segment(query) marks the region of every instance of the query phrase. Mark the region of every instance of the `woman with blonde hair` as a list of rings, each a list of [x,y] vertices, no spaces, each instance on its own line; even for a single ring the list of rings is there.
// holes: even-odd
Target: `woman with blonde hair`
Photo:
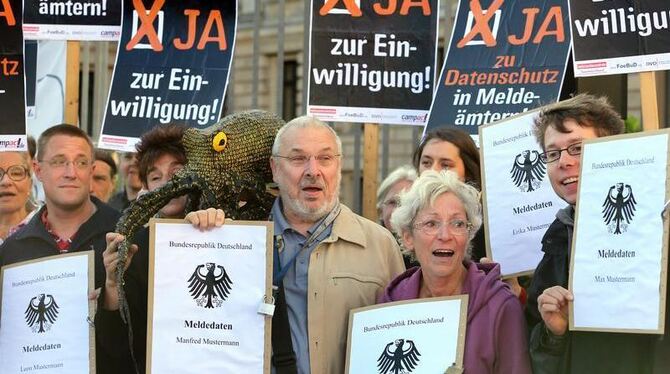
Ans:
[[[413,299],[468,294],[467,322],[463,368],[466,373],[517,374],[527,374],[531,373],[526,336],[526,326],[520,302],[505,283],[500,280],[500,265],[493,263],[476,263],[470,260],[471,241],[482,222],[481,208],[477,189],[459,180],[458,175],[450,171],[437,172],[429,170],[421,174],[409,190],[400,194],[400,205],[390,218],[395,231],[400,235],[406,249],[414,254],[420,266],[414,267],[399,276],[388,285],[379,301],[388,302]]]
[[[0,243],[29,219],[29,215],[35,208],[30,200],[30,196],[32,185],[32,178],[30,173],[29,156],[27,152],[2,152],[2,157],[0,157]]]

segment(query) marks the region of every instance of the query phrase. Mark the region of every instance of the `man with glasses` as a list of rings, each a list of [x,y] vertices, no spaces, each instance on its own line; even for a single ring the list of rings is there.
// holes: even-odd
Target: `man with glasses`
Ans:
[[[103,287],[105,279],[105,270],[102,259],[102,254],[106,246],[105,234],[113,230],[120,213],[90,195],[91,176],[94,168],[94,150],[90,137],[76,126],[61,124],[52,127],[44,131],[39,138],[36,158],[33,162],[34,175],[43,183],[45,195],[45,203],[28,223],[8,238],[0,247],[0,266],[65,253],[94,250],[95,276],[95,288]],[[98,373],[117,372],[110,360],[99,353],[97,359]]]
[[[36,158],[33,162],[34,175],[43,183],[45,194],[45,204],[26,225],[5,241],[0,248],[0,266],[18,262],[63,253],[95,249],[95,288],[102,287],[105,277],[104,267],[102,261],[102,252],[105,248],[105,233],[113,230],[115,224],[120,214],[90,195],[91,176],[94,168],[94,152],[92,143],[87,134],[75,126],[62,124],[50,128],[43,132],[38,141],[38,148]]]
[[[568,331],[568,302],[573,299],[572,293],[567,290],[570,251],[574,224],[574,215],[577,196],[582,142],[587,139],[620,134],[624,131],[624,122],[604,98],[581,94],[569,100],[546,106],[535,120],[534,135],[545,152],[540,157],[547,165],[548,176],[555,193],[569,204],[557,212],[555,220],[547,230],[542,240],[543,257],[536,269],[528,291],[527,318],[531,335],[529,346],[534,373],[651,373],[651,338],[641,335]]]
[[[277,133],[270,162],[274,180],[279,188],[279,196],[272,210],[276,243],[274,271],[274,285],[283,286],[287,308],[288,326],[273,323],[274,366],[277,373],[287,373],[286,368],[277,364],[286,361],[285,355],[295,354],[298,373],[344,373],[349,309],[374,304],[386,284],[405,268],[395,240],[391,234],[380,226],[356,214],[339,202],[341,176],[342,148],[340,139],[332,128],[315,118],[303,116],[289,122]],[[279,349],[283,339],[292,345],[292,352]]]

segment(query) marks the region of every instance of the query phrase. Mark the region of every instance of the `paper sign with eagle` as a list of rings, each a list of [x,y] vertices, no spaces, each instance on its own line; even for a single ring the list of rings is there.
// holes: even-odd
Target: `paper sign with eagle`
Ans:
[[[272,227],[270,222],[242,221],[228,221],[221,227],[202,232],[181,220],[156,219],[151,221],[150,233],[149,276],[147,373],[183,372],[262,373],[269,374],[269,323],[271,317],[258,313],[260,304],[271,299]]]
[[[553,192],[547,173],[548,166],[541,157],[543,151],[532,134],[532,124],[539,111],[532,111],[500,122],[480,127],[480,142],[482,181],[482,199],[484,211],[484,226],[487,242],[487,256],[495,262],[500,263],[503,276],[532,273],[542,256],[540,242],[546,230],[554,219],[557,211],[567,204]]]
[[[468,299],[467,295],[450,296],[394,302],[355,309],[350,312],[346,367],[346,374],[423,374],[444,373],[463,366],[463,355],[464,349]]]
[[[599,138],[583,142],[571,256],[569,286],[574,295],[574,303],[571,303],[570,330],[663,334],[664,321],[666,285],[667,261],[667,219],[663,218],[662,213],[670,197],[668,193],[668,157],[670,130],[658,131]]]
[[[51,256],[4,266],[0,273],[2,288],[0,292],[1,309],[0,314],[0,373],[20,373],[37,371],[46,373],[57,372],[88,373],[95,372],[95,338],[94,327],[88,322],[94,315],[95,300],[89,300],[89,293],[94,291],[94,255],[92,250]]]

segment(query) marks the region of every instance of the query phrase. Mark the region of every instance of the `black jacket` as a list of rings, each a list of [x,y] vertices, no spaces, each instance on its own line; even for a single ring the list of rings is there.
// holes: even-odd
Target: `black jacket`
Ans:
[[[123,212],[127,208],[130,206],[131,201],[127,197],[126,190],[124,189],[117,193],[112,196],[109,200],[107,204],[111,207],[119,211],[119,212]]]
[[[42,222],[41,217],[46,207],[42,207],[27,224],[6,239],[0,247],[0,266],[60,254],[57,244]],[[82,224],[75,235],[70,247],[69,253],[91,250],[95,250],[95,288],[104,286],[105,276],[105,271],[102,259],[102,254],[106,247],[105,236],[107,232],[113,232],[120,213],[94,197],[90,198],[98,210],[86,221]]]
[[[572,373],[607,374],[628,373],[644,374],[651,373],[654,358],[653,347],[657,337],[652,335],[569,331],[562,337],[551,336],[541,319],[537,306],[537,298],[545,289],[557,285],[568,288],[569,255],[569,246],[572,227],[557,218],[549,227],[542,240],[543,257],[536,269],[529,289],[526,313],[529,329],[531,333],[529,346],[534,374],[553,373],[565,374]]]
[[[134,242],[138,247],[138,251],[133,257],[124,277],[125,284],[124,288],[131,315],[131,324],[133,331],[133,353],[140,373],[145,373],[146,357],[147,315],[149,248],[149,229],[145,227],[136,233]],[[95,318],[96,336],[99,343],[98,347],[114,360],[121,373],[135,373],[135,370],[129,346],[128,328],[121,318],[119,311],[106,311],[102,306],[103,294],[99,299],[98,308]]]

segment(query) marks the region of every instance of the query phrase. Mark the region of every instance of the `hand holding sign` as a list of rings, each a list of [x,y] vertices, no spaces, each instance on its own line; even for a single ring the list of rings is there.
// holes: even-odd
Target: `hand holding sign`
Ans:
[[[573,296],[571,292],[560,286],[554,286],[545,290],[538,298],[538,308],[547,329],[553,334],[559,336],[564,335],[567,330],[569,317],[568,316],[568,302],[573,300]]]

